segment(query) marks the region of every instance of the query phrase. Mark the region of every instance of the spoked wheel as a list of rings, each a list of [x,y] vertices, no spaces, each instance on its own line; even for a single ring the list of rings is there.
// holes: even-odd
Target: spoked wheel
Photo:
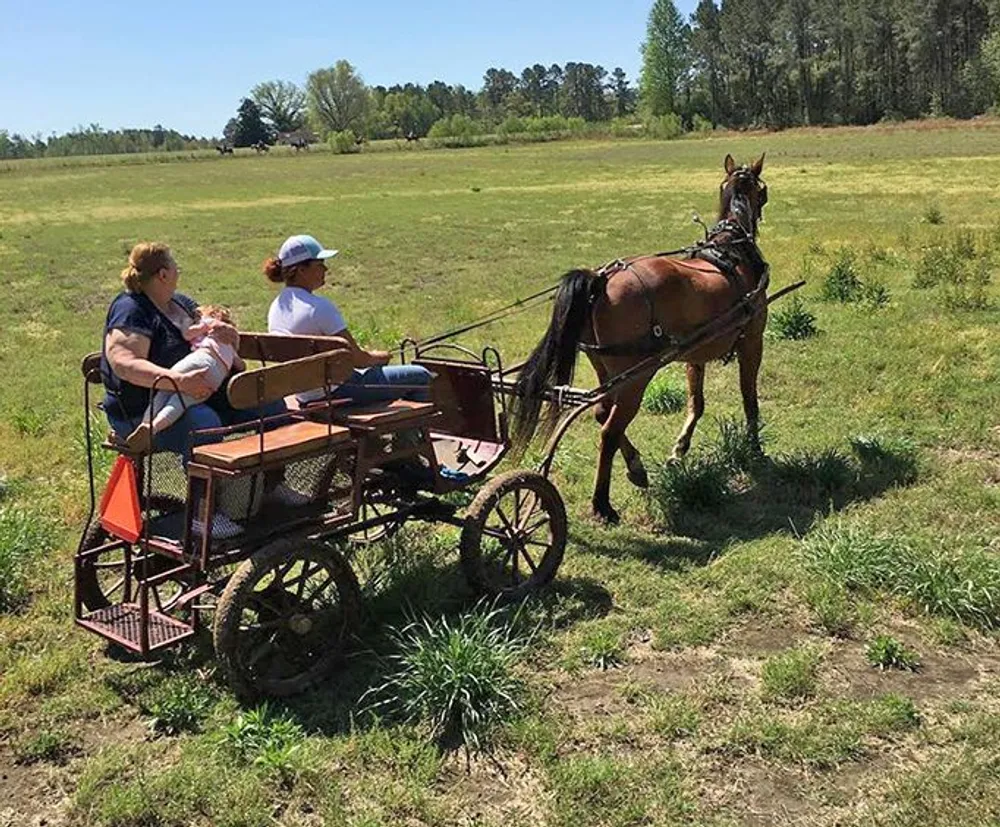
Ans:
[[[511,471],[494,478],[482,488],[468,509],[461,537],[461,563],[467,579],[473,587],[485,593],[516,600],[552,580],[563,558],[567,533],[567,519],[562,499],[554,485],[535,471]]]
[[[96,557],[85,558],[80,565],[78,584],[82,601],[88,611],[96,611],[123,601],[125,590],[125,549],[116,549]],[[185,506],[183,501],[173,497],[162,495],[151,496],[148,512],[153,518],[183,510]],[[81,550],[89,550],[110,542],[113,538],[103,527],[96,519],[87,530]],[[147,574],[152,575],[161,573],[176,567],[178,563],[166,556],[154,553],[149,555]],[[160,599],[166,602],[179,587],[176,583],[165,583],[160,588]],[[137,547],[131,546],[133,573],[141,571],[142,555],[137,553]]]
[[[238,567],[217,604],[214,628],[214,640],[217,657],[237,694],[248,699],[260,695],[282,697],[302,692],[329,674],[341,659],[360,616],[360,590],[353,572],[337,549],[315,542],[288,538],[266,545]]]
[[[400,517],[393,518],[388,516],[399,510],[393,499],[394,489],[386,487],[381,487],[374,489],[365,489],[362,493],[360,505],[358,512],[358,522],[385,516],[389,518],[384,522],[351,534],[349,538],[352,544],[363,546],[378,542],[391,537],[399,531],[405,521]]]

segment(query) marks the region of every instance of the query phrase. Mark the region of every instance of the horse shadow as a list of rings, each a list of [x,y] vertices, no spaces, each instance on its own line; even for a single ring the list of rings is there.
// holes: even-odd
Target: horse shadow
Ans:
[[[710,557],[734,541],[747,541],[778,533],[804,535],[821,519],[857,503],[872,500],[893,489],[912,485],[918,480],[919,470],[917,456],[911,448],[886,446],[876,440],[856,439],[851,442],[851,454],[832,448],[757,458],[736,472],[725,495],[712,507],[703,507],[698,503],[666,509],[670,531],[689,542],[699,542]]]

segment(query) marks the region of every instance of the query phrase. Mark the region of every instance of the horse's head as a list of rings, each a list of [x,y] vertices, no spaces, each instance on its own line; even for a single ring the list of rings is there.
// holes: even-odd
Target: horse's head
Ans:
[[[758,225],[762,217],[762,212],[768,197],[766,185],[760,177],[764,162],[764,154],[749,167],[745,165],[737,167],[733,157],[727,154],[724,163],[727,178],[720,184],[720,207],[719,220],[729,219],[734,220],[752,237],[756,237]]]

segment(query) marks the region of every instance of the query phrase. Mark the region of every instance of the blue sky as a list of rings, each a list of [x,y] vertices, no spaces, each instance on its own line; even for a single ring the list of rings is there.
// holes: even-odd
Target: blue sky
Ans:
[[[634,83],[640,67],[639,49],[652,0],[503,0],[493,3],[423,0],[356,0],[349,2],[250,0],[165,0],[124,3],[101,0],[0,0],[0,129],[26,134],[60,132],[95,122],[106,128],[166,126],[197,135],[218,135],[251,87],[262,80],[283,79],[302,84],[310,71],[347,58],[370,85],[440,80],[478,90],[487,67],[507,68],[517,73],[532,63],[591,62],[610,70],[620,65]],[[678,9],[687,16],[697,0],[679,0]]]

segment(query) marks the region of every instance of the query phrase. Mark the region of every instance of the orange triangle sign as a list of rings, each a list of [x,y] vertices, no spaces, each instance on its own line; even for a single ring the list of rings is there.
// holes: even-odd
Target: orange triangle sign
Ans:
[[[140,536],[142,529],[142,522],[135,468],[132,461],[123,456],[119,456],[115,463],[101,501],[99,512],[101,525],[110,533],[130,542],[135,542]]]

